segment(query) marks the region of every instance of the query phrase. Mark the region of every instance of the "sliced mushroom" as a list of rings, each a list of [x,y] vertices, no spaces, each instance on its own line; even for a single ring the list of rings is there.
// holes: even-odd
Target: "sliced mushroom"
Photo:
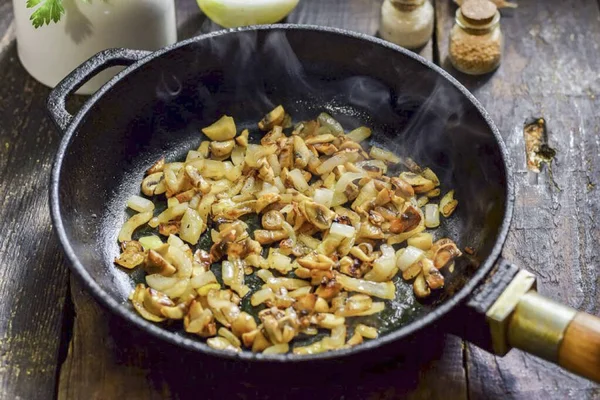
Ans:
[[[282,169],[287,168],[288,170],[293,168],[294,164],[294,157],[293,152],[294,148],[293,143],[293,138],[288,138],[286,142],[281,147],[279,155],[279,164]],[[283,181],[283,175],[282,178]]]
[[[454,190],[450,190],[447,194],[443,196],[440,202],[439,207],[440,213],[446,218],[450,216],[454,211],[458,205],[458,201],[454,199]]]
[[[236,143],[240,146],[243,147],[247,147],[248,143],[249,132],[248,129],[244,129],[239,136],[235,138]]]
[[[386,221],[384,217],[378,212],[373,210],[372,210],[368,212],[369,218],[368,216],[369,220],[373,225],[379,226]]]
[[[262,244],[269,244],[289,238],[288,232],[285,230],[254,230],[254,236],[255,240]]]
[[[132,269],[139,265],[143,263],[145,258],[144,251],[142,245],[137,241],[126,241],[121,243],[122,253],[116,258],[114,262],[119,265],[123,267],[128,269]]]
[[[319,144],[314,144],[313,146],[315,150],[319,153],[329,156],[333,155],[335,153],[339,150],[336,146],[331,143],[321,143]]]
[[[174,234],[174,235],[179,233],[180,232],[180,228],[181,222],[179,221],[170,221],[166,223],[159,224],[159,233],[164,236],[168,236]]]
[[[299,136],[293,136],[294,156],[294,166],[297,168],[302,169],[307,166],[310,160],[314,156],[310,150],[307,146],[303,139]]]
[[[392,200],[392,191],[386,188],[384,188],[379,191],[375,200],[375,205],[380,206],[384,205],[388,203]]]
[[[426,258],[422,259],[422,269],[423,275],[426,281],[428,286],[432,289],[438,289],[444,286],[444,278],[439,271],[434,265],[432,261]]]
[[[400,174],[400,178],[410,184],[413,188],[414,192],[418,194],[423,193],[429,192],[429,191],[434,189],[436,185],[434,182],[428,179],[421,175],[416,174],[411,172],[404,172]]]
[[[215,141],[211,142],[210,147],[210,151],[213,158],[218,160],[223,159],[229,156],[234,148],[235,144],[234,140],[228,140],[224,141]]]
[[[285,115],[285,111],[283,106],[279,105],[274,109],[264,116],[262,120],[258,124],[260,130],[267,131],[272,130],[275,125],[282,125]]]
[[[142,182],[141,189],[143,194],[147,196],[154,196],[159,183],[163,181],[164,177],[163,176],[163,172],[157,172],[149,175],[144,178]]]
[[[377,239],[375,240],[383,239],[385,236],[381,228],[368,222],[363,222],[360,226],[357,236],[360,238],[371,239]]]
[[[411,231],[417,227],[421,222],[422,217],[421,214],[414,206],[410,205],[404,211],[399,218],[391,221],[390,232],[395,234],[400,233],[407,232]]]
[[[329,273],[322,278],[320,284],[316,290],[315,294],[320,297],[327,300],[332,298],[336,296],[342,290],[342,286],[335,278],[333,274]]]
[[[429,198],[433,198],[439,196],[441,192],[442,191],[438,188],[431,190],[425,193],[425,196]]]
[[[421,273],[423,269],[423,265],[420,261],[416,261],[418,262],[411,264],[407,269],[402,272],[402,276],[404,280],[409,280],[413,279]]]
[[[143,318],[153,322],[161,322],[165,320],[165,318],[159,315],[153,313],[146,309],[144,303],[145,299],[148,294],[146,286],[143,284],[138,284],[135,289],[131,296],[131,300],[135,310],[140,314]]]
[[[263,228],[270,230],[278,230],[282,229],[282,225],[284,221],[284,218],[280,211],[273,210],[269,211],[262,216],[262,224]]]
[[[163,307],[174,307],[175,305],[169,297],[163,293],[148,287],[145,291],[144,299],[143,303],[145,308],[150,312],[156,315],[163,315],[161,311]]]
[[[424,298],[430,295],[431,291],[425,280],[424,276],[421,272],[416,278],[413,283],[413,289],[414,293],[417,298]]]
[[[236,319],[232,322],[231,327],[233,334],[241,338],[245,334],[256,330],[257,326],[255,319],[249,314],[245,312],[241,312]]]
[[[440,185],[440,181],[436,174],[429,168],[426,168],[421,171],[421,175],[425,178],[433,182],[435,186],[439,186]]]
[[[145,269],[148,274],[159,274],[163,276],[171,276],[176,272],[176,268],[168,261],[156,250],[149,250],[147,256],[145,265]],[[169,245],[165,245],[158,250],[164,251]]]
[[[305,257],[299,258],[296,261],[302,266],[309,269],[327,270],[331,270],[332,266],[334,265],[334,261],[330,258],[324,255],[313,252]]]
[[[223,337],[218,336],[220,337],[214,337],[207,339],[206,344],[210,347],[218,350],[231,351],[236,352],[241,351],[241,349],[233,345],[230,341]]]
[[[305,142],[308,145],[327,143],[333,142],[335,140],[335,136],[331,134],[322,134],[324,135],[319,135],[311,137],[306,139]]]
[[[191,165],[187,165],[184,169],[187,176],[190,181],[194,187],[199,189],[203,194],[209,193],[211,189],[210,185],[204,178],[200,173],[197,168]]]
[[[252,345],[252,351],[255,352],[261,352],[272,345],[272,344],[263,333],[264,328],[259,330],[257,330],[257,332],[254,338]]]
[[[409,183],[402,179],[396,177],[392,177],[390,181],[395,188],[395,193],[399,196],[408,199],[414,196],[414,189]]]
[[[271,183],[273,182],[275,176],[272,168],[266,159],[267,158],[261,158],[258,162],[257,164],[259,168],[258,170],[259,172],[259,176],[263,181]]]
[[[163,157],[157,161],[146,171],[146,175],[149,175],[154,174],[158,172],[162,172],[165,164],[165,158]]]
[[[356,199],[359,194],[360,190],[357,185],[351,182],[346,187],[344,191],[344,192],[345,197],[346,195],[347,201],[352,201]]]
[[[458,248],[454,242],[449,239],[445,238],[439,240],[434,243],[430,251],[433,255],[432,259],[436,268],[440,269],[451,262],[454,259],[462,255],[462,252]]]
[[[324,230],[330,227],[334,217],[335,217],[335,213],[325,206],[314,202],[307,201],[300,203],[300,208],[302,212],[309,222],[318,228]]]
[[[283,131],[281,126],[274,126],[270,131],[261,138],[261,144],[264,146],[277,143],[278,140],[283,137]]]

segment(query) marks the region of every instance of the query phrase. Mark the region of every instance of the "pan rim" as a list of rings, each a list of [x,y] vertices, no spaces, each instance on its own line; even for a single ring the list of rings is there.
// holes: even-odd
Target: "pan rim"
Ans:
[[[67,258],[70,269],[84,285],[96,300],[129,323],[159,339],[182,348],[221,358],[257,362],[305,362],[338,359],[372,350],[399,340],[431,325],[439,320],[466,299],[487,275],[501,255],[503,245],[506,239],[513,214],[514,200],[513,176],[506,146],[498,130],[490,116],[475,97],[460,83],[445,70],[422,57],[397,45],[369,35],[331,27],[297,24],[275,24],[220,30],[181,41],[152,53],[120,72],[90,97],[77,113],[64,133],[52,167],[49,197],[52,223]],[[100,98],[128,74],[154,59],[176,49],[215,37],[233,34],[248,31],[315,31],[329,33],[367,41],[374,45],[386,47],[414,60],[433,70],[447,80],[469,100],[481,115],[492,132],[500,150],[506,181],[506,193],[503,219],[493,247],[489,255],[465,285],[451,298],[427,314],[377,339],[346,349],[310,355],[279,354],[267,355],[245,351],[235,353],[216,350],[208,346],[204,341],[194,340],[166,330],[130,312],[124,303],[119,302],[112,297],[92,278],[78,258],[67,236],[60,209],[59,187],[62,163],[70,144],[84,117]]]

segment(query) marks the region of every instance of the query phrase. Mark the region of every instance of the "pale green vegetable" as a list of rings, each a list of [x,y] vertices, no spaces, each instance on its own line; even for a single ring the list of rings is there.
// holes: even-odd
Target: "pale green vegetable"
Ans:
[[[145,236],[138,239],[138,240],[146,251],[152,249],[154,250],[160,247],[164,244],[160,238],[158,236],[154,235],[149,235],[151,236]]]
[[[202,129],[202,132],[210,139],[214,141],[225,141],[230,140],[234,138],[236,134],[236,126],[233,118],[229,116],[225,115],[211,125]]]
[[[216,23],[227,28],[264,24],[271,24],[279,21],[289,14],[296,6],[299,0],[255,0],[251,1],[243,0],[197,0],[198,5],[207,16]]]

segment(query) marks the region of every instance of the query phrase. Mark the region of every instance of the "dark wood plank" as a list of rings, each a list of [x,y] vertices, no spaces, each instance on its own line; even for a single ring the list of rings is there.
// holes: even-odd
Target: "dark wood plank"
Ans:
[[[11,2],[7,0],[0,0],[0,223],[2,230],[0,237],[0,291],[2,298],[0,305],[0,399],[24,399],[47,398],[55,391],[56,377],[63,308],[67,291],[67,270],[63,263],[62,254],[52,231],[47,204],[47,193],[50,165],[60,138],[46,116],[45,105],[48,89],[36,82],[24,71],[17,58]]]
[[[416,352],[411,362],[401,366],[391,363],[366,371],[349,388],[347,380],[332,380],[326,384],[320,383],[297,385],[281,384],[274,380],[267,383],[246,380],[243,374],[237,374],[215,363],[203,363],[193,354],[179,352],[132,328],[100,308],[76,281],[72,279],[72,295],[76,314],[73,338],[70,344],[68,357],[61,369],[58,398],[62,400],[129,398],[133,399],[196,398],[201,394],[202,398],[245,398],[278,399],[285,393],[287,398],[310,398],[385,399],[394,398],[427,399],[438,398],[465,399],[467,395],[464,372],[458,360],[462,359],[463,348],[459,339],[454,337],[432,344],[431,348]]]
[[[262,385],[251,382],[231,382],[205,368],[190,368],[189,362],[172,363],[169,358],[157,356],[163,346],[152,339],[132,331],[120,321],[116,320],[99,307],[90,296],[83,292],[78,282],[72,279],[72,295],[76,316],[68,356],[61,370],[59,386],[59,399],[102,398],[185,398],[193,395],[186,382],[194,382],[194,388],[202,387],[202,396],[206,398],[227,397],[232,396],[252,398],[280,398],[282,392],[289,390],[290,396],[299,397],[337,398],[344,394],[348,398],[378,398],[405,397],[416,399],[442,398],[463,399],[467,397],[465,371],[462,367],[464,348],[461,340],[455,337],[448,337],[444,343],[437,343],[429,356],[419,358],[414,367],[410,364],[402,369],[393,364],[368,373],[351,390],[342,382],[303,388],[283,388],[276,385]],[[304,0],[289,18],[287,22],[326,24],[370,34],[376,33],[378,23],[380,2],[349,1],[345,2],[324,2]],[[215,25],[200,14],[193,3],[180,1],[178,5],[178,21],[180,29],[180,39],[217,29]],[[432,58],[432,47],[430,43],[420,53],[427,58]],[[132,340],[129,336],[139,334],[144,338]]]
[[[600,41],[600,15],[597,1],[521,1],[517,10],[503,12],[502,24],[506,42],[504,61],[494,75],[477,78],[465,76],[453,70],[447,60],[447,42],[456,7],[448,1],[440,0],[436,2],[438,50],[442,64],[474,93],[491,114],[506,142],[515,173],[516,193],[515,217],[504,251],[505,257],[538,275],[538,288],[542,293],[579,309],[598,315],[600,311],[599,272],[596,267],[600,259],[597,243],[600,236],[598,193],[597,185],[600,174],[600,146],[597,129],[600,125],[597,74],[600,58],[595,43]],[[595,398],[600,395],[600,386],[562,371],[556,366],[515,350],[503,358],[494,357],[469,344],[467,351],[467,367],[470,399],[504,398],[508,396],[532,399],[573,397],[578,399]],[[549,144],[558,151],[553,176],[561,190],[556,190],[547,171],[536,175],[526,169],[522,127],[527,118],[540,116],[546,118],[549,131]]]

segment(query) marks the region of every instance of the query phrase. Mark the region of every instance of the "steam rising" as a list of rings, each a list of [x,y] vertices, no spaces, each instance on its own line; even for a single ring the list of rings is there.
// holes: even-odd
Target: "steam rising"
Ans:
[[[156,90],[158,98],[167,101],[172,100],[175,115],[182,121],[196,119],[199,126],[213,120],[225,113],[234,116],[242,127],[256,129],[249,123],[281,103],[296,120],[312,119],[325,109],[348,130],[365,124],[373,129],[372,144],[384,147],[404,157],[409,156],[420,164],[431,167],[441,179],[444,190],[456,188],[459,202],[469,201],[471,208],[487,215],[491,202],[498,200],[502,193],[490,194],[493,198],[474,196],[488,182],[497,184],[499,172],[479,167],[487,158],[486,152],[497,152],[494,139],[480,117],[473,118],[476,109],[465,100],[464,95],[446,80],[425,66],[415,68],[419,61],[395,55],[372,46],[361,54],[350,47],[340,48],[326,40],[321,43],[307,43],[311,38],[322,37],[305,33],[286,36],[286,30],[256,30],[213,36],[194,44],[194,60],[187,69],[204,75],[197,77],[178,77],[165,70]],[[460,175],[472,174],[475,179],[456,181],[456,166],[461,169]],[[481,147],[482,154],[473,154],[474,142],[488,143]],[[182,82],[193,81],[194,87],[182,87]],[[461,225],[471,226],[473,221],[460,221]],[[471,149],[471,153],[463,154],[464,149]],[[300,42],[298,37],[306,37],[305,42]],[[348,61],[350,53],[354,60]]]

